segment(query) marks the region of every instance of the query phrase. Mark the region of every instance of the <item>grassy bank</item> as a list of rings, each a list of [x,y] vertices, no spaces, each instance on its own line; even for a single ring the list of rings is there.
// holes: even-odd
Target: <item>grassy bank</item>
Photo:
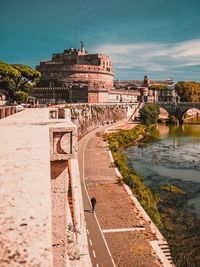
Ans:
[[[135,143],[145,135],[146,127],[142,125],[138,125],[130,130],[122,130],[116,133],[112,133],[107,135],[107,139],[109,144],[109,147],[112,153],[115,163],[119,170],[123,178],[118,182],[123,182],[127,184],[138,199],[145,210],[154,222],[161,229],[163,226],[160,215],[157,209],[157,204],[159,200],[159,195],[153,192],[150,188],[145,185],[143,181],[143,177],[133,169],[128,167],[127,160],[123,153],[123,149],[127,148]]]
[[[137,143],[139,139],[142,139],[141,145],[148,144],[156,140],[150,134],[146,134],[147,129],[143,125],[139,125],[131,130],[123,131],[107,135],[107,139],[115,161],[115,163],[123,177],[123,179],[118,181],[128,184],[144,208],[156,225],[160,228],[161,232],[168,242],[173,259],[177,267],[198,267],[200,260],[200,243],[199,238],[200,224],[198,219],[195,214],[192,206],[188,209],[187,204],[188,200],[194,198],[199,194],[200,186],[194,183],[172,179],[170,181],[161,179],[151,183],[151,189],[144,185],[142,176],[132,169],[128,167],[127,160],[123,152],[124,149]]]
[[[178,186],[168,184],[157,189],[162,196],[162,200],[159,204],[159,210],[164,224],[164,228],[161,231],[163,235],[164,235],[168,242],[173,259],[177,267],[198,267],[200,260],[200,243],[199,238],[200,224],[197,218],[193,212],[185,208],[186,199],[189,199],[188,185],[182,183],[182,187],[185,187],[184,190]]]

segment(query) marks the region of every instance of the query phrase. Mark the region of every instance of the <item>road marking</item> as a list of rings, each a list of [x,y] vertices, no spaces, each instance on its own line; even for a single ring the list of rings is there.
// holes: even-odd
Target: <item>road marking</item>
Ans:
[[[99,267],[99,264],[96,264],[96,267]]]
[[[110,251],[105,238],[102,230],[99,223],[95,212],[94,213],[94,217],[95,217],[99,228],[102,235],[103,239],[105,243],[105,245],[107,249],[109,254],[114,267],[116,267],[115,263],[113,259]]]
[[[90,238],[89,241],[91,246],[92,246],[92,242]]]
[[[92,250],[94,258],[96,258],[96,255],[94,250]]]
[[[85,190],[86,194],[88,198],[89,204],[90,202],[90,197],[86,187],[85,178],[85,161],[84,163],[85,155],[85,150],[87,145],[90,140],[89,138],[86,143],[83,146],[83,162],[82,166],[83,170],[82,177],[83,183]],[[105,238],[100,226],[97,218],[95,212],[94,214],[95,218],[101,234],[103,239],[109,255],[113,264],[114,267],[116,267],[115,263],[112,257],[110,250],[108,246]]]
[[[108,233],[121,232],[125,232],[136,231],[145,230],[145,228],[143,227],[133,227],[131,228],[125,228],[111,229],[103,229],[102,232],[104,233]]]
[[[89,236],[89,230],[87,228],[87,233]]]

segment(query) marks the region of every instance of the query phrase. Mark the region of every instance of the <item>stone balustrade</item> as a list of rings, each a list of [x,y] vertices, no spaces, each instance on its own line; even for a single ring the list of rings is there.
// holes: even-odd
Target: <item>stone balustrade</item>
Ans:
[[[0,107],[0,119],[2,119],[11,115],[17,112],[16,110],[16,106],[2,106],[4,107]]]

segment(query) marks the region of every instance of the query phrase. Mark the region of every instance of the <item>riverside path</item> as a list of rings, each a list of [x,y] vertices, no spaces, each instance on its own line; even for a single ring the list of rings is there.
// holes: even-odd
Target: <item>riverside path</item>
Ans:
[[[90,150],[90,142],[97,131],[93,131],[82,138],[79,142],[79,148],[78,146],[79,151],[78,156],[81,181],[83,201],[85,216],[87,227],[88,242],[89,246],[89,251],[92,263],[93,266],[100,267],[111,267],[115,266],[108,248],[96,217],[95,213],[92,213],[91,210],[90,197],[87,191],[87,182],[90,175],[90,169],[87,168],[87,164],[89,163],[88,156],[89,158],[88,150]]]
[[[79,150],[78,155],[84,207],[87,227],[89,250],[93,266],[98,267],[108,267],[112,266],[123,267],[160,267],[158,266],[170,267],[174,266],[170,254],[168,246],[165,240],[158,230],[154,227],[149,217],[145,215],[143,209],[140,208],[136,199],[127,191],[126,187],[117,183],[117,177],[116,170],[109,155],[107,144],[103,139],[101,132],[105,130],[113,130],[103,127],[91,132],[82,138],[79,142]],[[90,199],[93,195],[97,200],[96,210],[94,214],[91,211]],[[113,125],[115,129],[121,127],[120,125]],[[100,133],[96,134],[97,130]]]

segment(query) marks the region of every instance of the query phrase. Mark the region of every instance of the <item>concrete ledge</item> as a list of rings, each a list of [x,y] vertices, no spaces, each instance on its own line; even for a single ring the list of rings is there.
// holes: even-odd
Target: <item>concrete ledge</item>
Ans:
[[[0,121],[0,179],[1,183],[0,190],[0,248],[0,266],[5,267],[17,267],[22,265],[30,267],[41,266],[53,267],[52,250],[52,213],[50,173],[50,157],[49,128],[76,127],[68,119],[59,119],[49,120],[49,109],[43,109],[27,109],[22,112],[18,112],[13,116],[9,116]]]
[[[32,110],[30,110],[18,113],[14,116],[10,116],[0,121],[0,178],[1,183],[0,190],[0,248],[0,266],[4,267],[31,266],[29,267],[42,266],[52,266],[52,250],[51,208],[50,171],[49,146],[48,126],[41,125],[35,118],[35,113],[33,117]]]
[[[89,255],[89,251],[87,239],[86,228],[86,224],[85,220],[83,204],[81,188],[78,161],[77,159],[70,159],[69,162],[69,168],[71,176],[72,184],[72,195],[74,207],[74,218],[77,236],[77,245],[80,252],[80,258],[78,261],[72,260],[74,261],[70,260],[71,266],[77,266],[88,267],[92,266],[92,264]]]

